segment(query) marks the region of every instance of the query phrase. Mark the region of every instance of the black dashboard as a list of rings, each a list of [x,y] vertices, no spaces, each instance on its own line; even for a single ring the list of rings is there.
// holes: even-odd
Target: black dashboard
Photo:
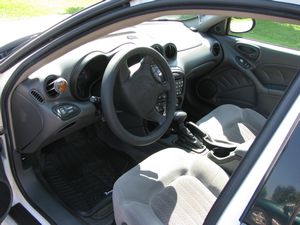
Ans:
[[[213,68],[221,62],[223,55],[221,45],[212,37],[192,31],[180,22],[155,21],[157,22],[148,22],[113,33],[92,42],[88,43],[61,56],[33,73],[17,87],[12,96],[12,109],[17,150],[26,153],[33,152],[50,143],[78,129],[100,121],[104,121],[101,111],[94,100],[101,100],[100,91],[102,78],[107,65],[116,52],[128,46],[144,46],[151,47],[157,51],[166,59],[173,73],[176,85],[177,108],[181,108],[184,99],[185,89],[185,82],[190,76],[201,75],[201,72]],[[163,113],[165,105],[165,96],[163,95],[158,97],[156,110]],[[61,93],[57,88],[57,79],[68,84],[68,88]],[[140,59],[136,58],[132,63],[133,64]]]
[[[109,61],[108,57],[100,52],[91,52],[85,56],[81,59],[79,61],[75,66],[70,79],[70,87],[72,95],[78,100],[87,101],[91,96],[95,96],[99,95],[99,92],[101,84],[102,77],[106,67]]]

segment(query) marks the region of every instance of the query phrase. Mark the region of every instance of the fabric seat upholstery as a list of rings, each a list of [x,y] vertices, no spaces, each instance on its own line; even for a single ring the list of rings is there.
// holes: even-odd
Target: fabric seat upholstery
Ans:
[[[208,212],[228,180],[228,175],[216,164],[211,161],[206,157],[188,153],[180,149],[174,148],[170,148],[154,154],[126,173],[118,179],[114,186],[113,193],[113,202],[115,218],[117,225],[125,224],[130,225],[163,225],[167,224],[174,225],[198,225],[202,224]]]
[[[229,104],[225,104],[218,107],[197,122],[199,129],[204,133],[208,135],[208,138],[211,143],[217,146],[233,146],[237,147],[238,145],[246,142],[253,141],[264,125],[267,119],[261,115],[253,110],[248,108],[241,108],[237,106]]]

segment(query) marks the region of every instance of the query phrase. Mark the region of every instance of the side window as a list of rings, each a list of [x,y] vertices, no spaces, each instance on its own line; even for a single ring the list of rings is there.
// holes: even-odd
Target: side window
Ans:
[[[276,22],[265,20],[255,20],[254,28],[245,32],[233,29],[242,23],[240,22],[246,19],[244,18],[231,18],[230,25],[229,34],[232,35],[252,40],[265,43],[288,48],[296,50],[300,50],[300,25],[289,24],[285,23]]]
[[[266,181],[256,197],[253,204],[249,208],[248,212],[245,213],[242,219],[243,222],[248,225],[296,225],[300,224],[300,181],[299,177],[300,165],[300,153],[299,149],[300,143],[300,125],[298,124],[279,158]]]

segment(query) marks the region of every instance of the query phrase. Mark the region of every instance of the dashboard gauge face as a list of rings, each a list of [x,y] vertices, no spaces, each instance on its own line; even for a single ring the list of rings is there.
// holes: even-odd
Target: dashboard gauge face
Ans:
[[[85,101],[89,99],[93,95],[99,95],[100,91],[101,81],[105,69],[108,63],[108,58],[104,55],[98,52],[92,52],[79,61],[73,72],[71,80],[71,86],[72,94],[79,100]]]
[[[88,68],[84,68],[80,73],[78,76],[77,81],[77,88],[76,86],[77,91],[77,95],[81,98],[88,98],[90,94],[89,92],[90,90],[90,86],[93,82],[93,81],[92,77],[90,73],[87,69]]]

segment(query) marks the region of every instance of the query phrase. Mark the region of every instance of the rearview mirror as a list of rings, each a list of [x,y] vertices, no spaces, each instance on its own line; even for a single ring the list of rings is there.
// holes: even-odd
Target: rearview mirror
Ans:
[[[245,33],[250,31],[254,28],[255,24],[255,20],[251,18],[242,18],[233,17],[230,21],[230,27],[229,25],[230,32],[235,33]]]

